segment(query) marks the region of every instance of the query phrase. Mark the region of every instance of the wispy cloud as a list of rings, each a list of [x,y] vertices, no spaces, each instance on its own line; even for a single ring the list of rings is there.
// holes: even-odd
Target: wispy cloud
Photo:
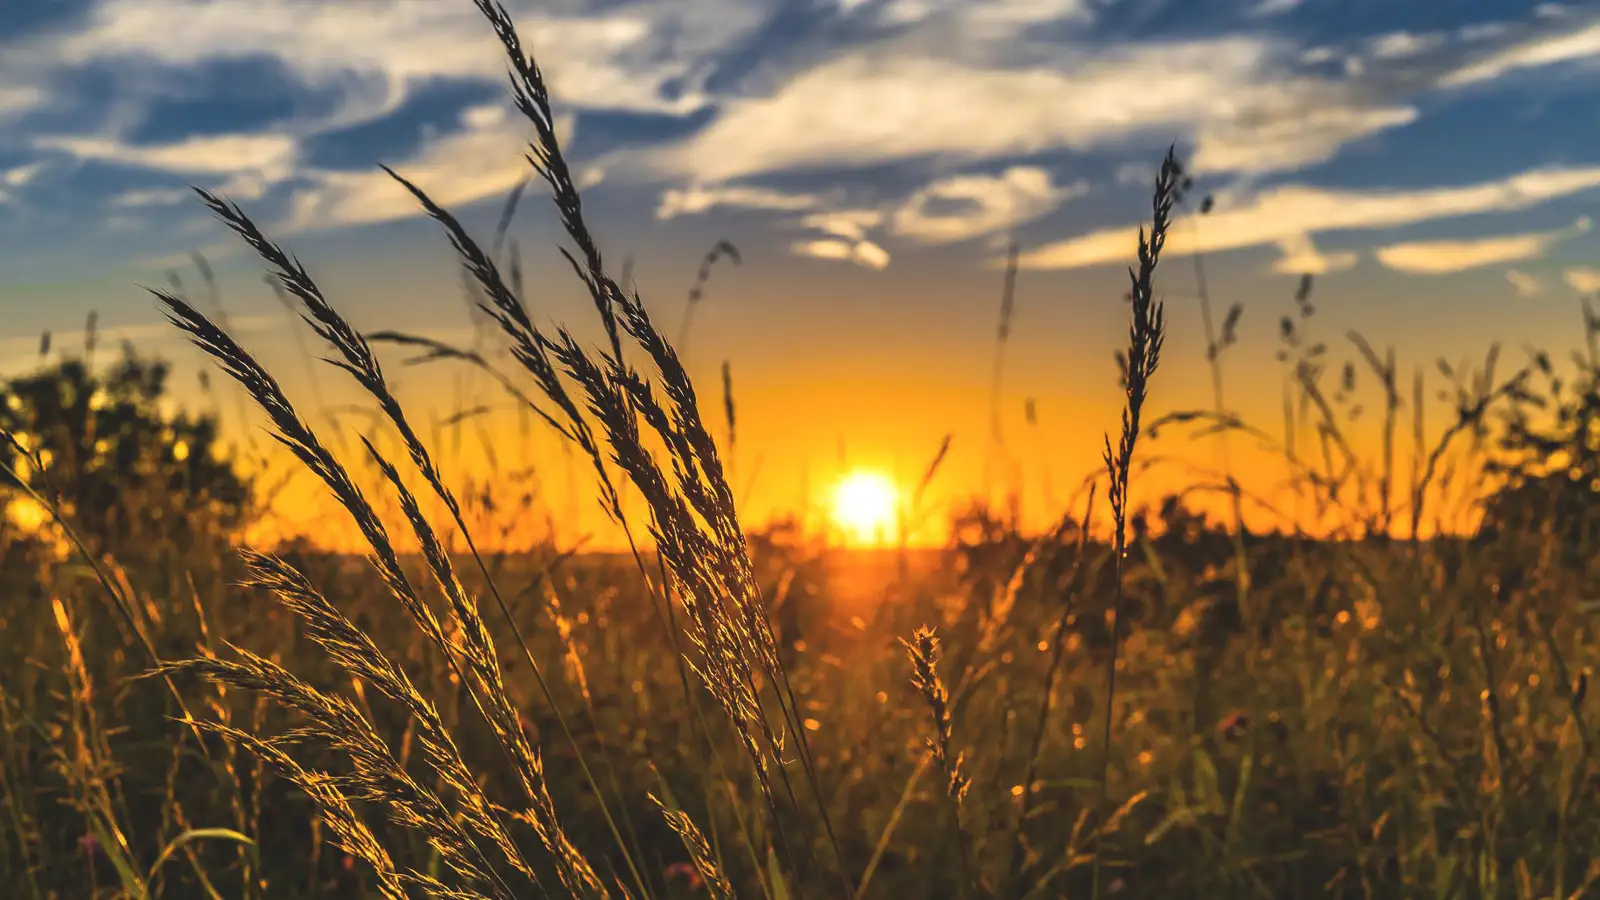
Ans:
[[[1592,294],[1600,291],[1600,268],[1588,267],[1575,267],[1567,269],[1563,272],[1563,279],[1568,286],[1582,294]]]
[[[1590,230],[1590,220],[1582,217],[1572,228],[1462,240],[1419,241],[1395,244],[1379,248],[1375,252],[1377,259],[1388,268],[1415,274],[1444,274],[1485,266],[1540,258],[1556,243]]]
[[[1528,299],[1541,295],[1544,290],[1544,284],[1539,278],[1529,273],[1513,268],[1508,268],[1505,273],[1508,282],[1519,297]]]
[[[33,109],[45,101],[45,93],[37,86],[6,85],[0,84],[0,120]]]
[[[892,230],[896,235],[923,243],[942,244],[961,241],[1001,231],[1050,213],[1067,200],[1088,193],[1086,181],[1057,186],[1049,172],[1037,166],[1015,166],[997,175],[959,175],[936,180],[915,193],[894,212],[890,220]]]
[[[1309,235],[1301,233],[1287,236],[1277,241],[1283,255],[1274,263],[1273,270],[1282,274],[1307,275],[1323,275],[1350,268],[1358,262],[1358,254],[1349,251],[1329,253],[1321,252]]]
[[[1291,46],[1265,37],[1239,36],[1186,41],[1163,41],[1101,49],[1082,44],[1057,48],[1036,65],[1006,66],[887,48],[863,50],[833,58],[795,75],[766,96],[727,100],[713,123],[677,145],[641,158],[640,163],[662,174],[715,183],[766,173],[840,166],[863,166],[926,158],[981,160],[1054,151],[1115,147],[1141,137],[1189,134],[1196,141],[1195,166],[1212,171],[1281,171],[1324,160],[1348,142],[1412,121],[1416,113],[1406,104],[1373,103],[1333,80],[1290,71]]]
[[[1600,187],[1600,167],[1534,169],[1499,180],[1461,186],[1414,190],[1341,190],[1299,185],[1278,186],[1238,199],[1234,205],[1219,204],[1198,229],[1202,248],[1210,252],[1295,242],[1306,235],[1395,227],[1471,215],[1526,209],[1546,201]],[[1101,230],[1044,246],[1025,254],[1021,263],[1029,268],[1066,269],[1125,261],[1134,245],[1136,225]],[[1169,239],[1168,247],[1175,252],[1191,252],[1194,247],[1193,229],[1178,229]]]
[[[859,241],[864,239],[868,230],[878,227],[885,220],[885,214],[879,210],[855,209],[851,210],[839,210],[808,215],[801,220],[802,227],[818,230],[832,236],[844,238],[851,241]]]
[[[352,74],[380,81],[385,88],[363,117],[370,119],[398,105],[413,86],[434,78],[470,78],[499,82],[505,72],[493,37],[469,3],[385,3],[379,15],[371,6],[357,3],[306,3],[299,0],[142,0],[138,3],[97,2],[84,26],[47,48],[58,61],[78,64],[115,59],[139,58],[184,67],[215,59],[276,58],[307,84],[346,84]],[[768,12],[757,0],[738,3],[639,3],[587,15],[553,15],[526,2],[512,3],[530,49],[550,72],[564,102],[570,106],[680,113],[700,107],[705,102],[697,90],[677,91],[677,99],[666,99],[665,84],[696,78],[695,68],[704,55],[760,24]]]
[[[44,170],[45,164],[40,161],[3,170],[0,170],[0,184],[12,187],[19,187],[27,184],[34,180],[40,172]]]
[[[880,270],[886,268],[890,261],[890,255],[880,246],[869,240],[850,240],[842,238],[829,238],[797,242],[791,245],[791,252],[798,256],[853,262],[865,268]]]
[[[1366,51],[1373,59],[1386,60],[1404,59],[1417,56],[1444,46],[1448,40],[1448,36],[1440,32],[1428,32],[1420,33],[1405,31],[1399,31],[1376,36],[1368,39],[1366,43]]]
[[[5,169],[0,169],[0,203],[9,202],[12,198],[11,191],[22,187],[32,182],[45,167],[44,163],[32,163]]]
[[[421,149],[406,162],[395,164],[394,169],[427,192],[430,198],[448,207],[464,205],[508,193],[529,176],[529,165],[518,149],[525,146],[532,130],[524,123],[508,117],[497,120],[477,119],[478,127],[425,141]],[[283,234],[397,220],[418,214],[418,204],[413,196],[382,170],[365,171],[316,171],[302,174],[314,182],[314,186],[297,190],[291,199],[289,214],[274,229]],[[556,121],[558,140],[570,140],[576,120],[567,114]]]
[[[1600,22],[1568,33],[1543,33],[1515,42],[1480,59],[1469,62],[1443,77],[1440,82],[1444,87],[1456,87],[1473,84],[1498,78],[1510,72],[1600,57]]]
[[[199,135],[153,144],[128,138],[163,81],[146,77],[117,82],[115,102],[128,111],[100,133],[34,135],[30,143],[38,151],[166,173],[210,177],[209,185],[241,199],[257,198],[290,179],[306,178],[319,184],[295,201],[341,225],[373,220],[343,208],[337,195],[362,196],[374,181],[315,171],[305,165],[303,142],[315,136],[380,120],[397,111],[421,86],[447,80],[476,80],[488,85],[504,84],[504,61],[495,38],[469,3],[386,3],[379,15],[367,4],[302,2],[298,0],[158,0],[129,4],[99,0],[70,28],[7,48],[6,81],[0,81],[0,110],[40,104],[39,89],[7,87],[14,76],[49,84],[57,75],[100,64],[140,70],[178,71],[225,60],[274,60],[287,75],[289,91],[334,98],[333,108],[292,118],[266,131]],[[563,108],[680,115],[703,109],[708,101],[698,85],[709,75],[708,61],[760,25],[771,14],[764,0],[695,3],[641,2],[561,15],[513,2],[527,44],[540,61]],[[478,148],[477,137],[507,132],[492,110],[475,107],[462,116],[468,136],[424,146],[409,160],[392,160],[427,168],[442,146]],[[456,180],[458,201],[469,201],[501,186],[508,166],[497,163],[490,171],[464,174]],[[518,142],[499,145],[514,157]]]
[[[229,134],[191,137],[178,142],[154,145],[134,145],[108,138],[43,136],[34,141],[37,147],[66,152],[78,158],[180,174],[212,174],[257,173],[274,180],[285,178],[293,171],[296,153],[295,142],[286,136],[270,134]]]
[[[694,186],[682,189],[669,189],[663,193],[656,210],[656,217],[661,220],[668,220],[681,216],[705,213],[720,207],[785,211],[798,211],[814,209],[820,204],[822,198],[813,194],[791,193],[751,186],[728,185],[724,186]]]
[[[126,191],[111,197],[107,204],[114,208],[124,209],[174,205],[195,199],[195,194],[189,190],[178,188],[146,188]]]
[[[1195,174],[1233,184],[1238,202],[1222,203],[1201,229],[1206,250],[1276,245],[1279,270],[1329,272],[1354,265],[1357,253],[1319,251],[1322,233],[1382,228],[1527,206],[1592,186],[1593,169],[1541,170],[1461,188],[1380,192],[1315,186],[1314,166],[1384,144],[1471,85],[1600,56],[1600,20],[1576,7],[1515,21],[1372,34],[1343,28],[1327,47],[1310,48],[1302,25],[1327,11],[1299,0],[1240,0],[1209,29],[1153,29],[1137,40],[1117,33],[1101,0],[839,0],[796,7],[781,0],[516,0],[512,9],[569,122],[604,112],[600,165],[580,173],[588,185],[608,174],[666,220],[731,208],[763,211],[823,235],[794,245],[805,255],[885,264],[896,243],[948,244],[994,234],[1040,218],[1084,191],[1082,182],[1056,179],[1086,157],[1109,170],[1139,149],[1179,141]],[[381,172],[319,168],[307,142],[395,115],[426,86],[471,82],[503,87],[505,66],[491,33],[468,3],[411,2],[382,5],[274,0],[91,0],[83,16],[7,49],[0,81],[0,118],[68,103],[69,75],[104,66],[145,74],[113,83],[117,115],[90,133],[22,135],[32,152],[182,177],[240,199],[287,203],[279,230],[355,226],[418,215],[416,204]],[[383,157],[447,204],[462,205],[502,194],[526,176],[521,129],[500,104],[461,108],[454,124]],[[316,97],[305,112],[256,130],[235,122],[232,133],[136,137],[162,86],[218,61],[272,61],[292,99]],[[1109,229],[1043,246],[1026,257],[1034,266],[1069,267],[1124,259],[1130,246],[1126,229]],[[1421,272],[1419,257],[1516,261],[1526,244],[1443,245],[1391,236],[1379,260]],[[839,190],[776,188],[777,176],[865,171],[889,173],[868,187],[845,177]],[[178,198],[154,179],[121,185],[112,209],[153,209]],[[1139,167],[1131,181],[1147,189],[1154,165]],[[1255,186],[1291,178],[1299,182],[1252,192]],[[1498,171],[1538,165],[1525,156]]]
[[[876,15],[880,21],[893,24],[906,24],[944,17],[967,33],[982,32],[991,28],[999,28],[1010,34],[1016,27],[1050,22],[1073,21],[1081,22],[1093,19],[1093,10],[1089,0],[987,0],[975,4],[967,0],[889,0],[879,5]],[[864,5],[865,0],[845,0],[842,6],[849,8]]]

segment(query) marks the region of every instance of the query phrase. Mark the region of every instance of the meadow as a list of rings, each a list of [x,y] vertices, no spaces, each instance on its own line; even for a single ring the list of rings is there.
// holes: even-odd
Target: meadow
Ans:
[[[792,524],[743,522],[724,462],[735,400],[691,381],[664,326],[595,242],[560,144],[542,76],[502,9],[476,0],[505,49],[516,106],[537,134],[528,156],[565,229],[570,273],[592,297],[601,343],[534,325],[516,264],[393,171],[455,249],[509,365],[416,335],[355,330],[292,255],[224,197],[199,197],[260,258],[323,356],[366,394],[374,427],[341,435],[295,407],[271,374],[180,284],[151,294],[257,412],[301,477],[317,482],[364,539],[361,556],[298,541],[252,550],[239,546],[271,479],[219,454],[215,418],[164,409],[166,367],[135,355],[96,362],[93,341],[0,393],[0,492],[37,518],[0,521],[0,894],[24,898],[650,898],[1457,897],[1578,898],[1600,889],[1600,766],[1593,751],[1595,490],[1600,489],[1600,319],[1584,304],[1570,361],[1539,350],[1513,365],[1495,348],[1468,370],[1441,362],[1442,398],[1360,337],[1319,338],[1312,279],[1286,300],[1279,330],[1288,391],[1283,424],[1245,423],[1222,405],[1221,366],[1243,311],[1202,304],[1218,404],[1155,417],[1166,329],[1158,280],[1189,272],[1161,254],[1175,218],[1205,214],[1173,152],[1152,175],[1148,226],[1129,247],[1128,342],[1117,350],[1123,419],[1083,426],[1105,440],[1105,465],[1042,530],[978,503],[958,515],[943,549],[860,549],[824,543]],[[604,555],[549,541],[501,549],[541,501],[508,475],[467,483],[395,394],[377,349],[395,345],[486,374],[573,449],[583,490],[625,531],[632,550]],[[1165,499],[1138,491],[1156,440],[1174,432],[1213,442],[1272,447],[1291,476],[1279,498],[1252,495],[1226,472]],[[1286,496],[1318,527],[1243,528],[1245,508],[1281,506]],[[1374,454],[1346,434],[1364,391],[1382,437]],[[911,520],[944,451],[896,512]],[[1199,496],[1222,497],[1222,516],[1196,512]],[[1444,406],[1451,418],[1430,433],[1423,412]]]

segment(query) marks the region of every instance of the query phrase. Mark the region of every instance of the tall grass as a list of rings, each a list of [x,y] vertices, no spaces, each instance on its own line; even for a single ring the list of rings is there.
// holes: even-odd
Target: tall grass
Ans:
[[[1101,810],[1104,814],[1109,796],[1109,773],[1119,648],[1122,628],[1124,560],[1126,556],[1130,482],[1137,440],[1142,431],[1143,410],[1165,338],[1163,306],[1154,298],[1154,278],[1184,174],[1173,149],[1169,149],[1157,176],[1152,205],[1152,219],[1148,236],[1140,228],[1137,269],[1131,269],[1129,345],[1122,359],[1122,381],[1126,396],[1120,440],[1114,452],[1108,435],[1105,440],[1104,461],[1109,482],[1108,497],[1113,524],[1116,575],[1114,600],[1110,612],[1111,629],[1109,657],[1107,661],[1101,772]],[[1093,893],[1098,898],[1101,888],[1101,854],[1095,853]]]
[[[536,327],[488,254],[420,188],[388,169],[444,228],[484,296],[483,309],[511,343],[512,353],[556,410],[539,415],[591,457],[609,514],[626,526],[617,486],[610,478],[592,416],[617,465],[649,504],[651,533],[668,577],[662,586],[684,606],[690,669],[731,722],[771,812],[771,824],[793,867],[779,805],[798,806],[801,797],[781,753],[792,740],[842,887],[853,894],[792,684],[778,656],[717,448],[701,421],[695,391],[673,348],[659,335],[639,298],[625,294],[607,273],[560,149],[543,79],[503,8],[478,3],[510,58],[515,103],[537,132],[528,159],[550,188],[575,252],[562,251],[589,290],[610,344],[593,355],[562,327],[552,339]],[[549,795],[538,749],[524,738],[491,639],[474,601],[463,589],[443,542],[394,467],[366,438],[362,444],[391,484],[450,612],[444,623],[436,618],[404,572],[386,527],[348,473],[303,421],[269,374],[219,326],[176,294],[153,290],[176,324],[237,381],[274,422],[275,436],[318,476],[353,518],[371,547],[371,560],[399,603],[452,667],[515,769],[531,807],[517,816],[534,827],[565,890],[578,897],[610,893],[586,857],[567,839]],[[342,668],[411,710],[434,772],[473,813],[464,826],[449,827],[443,800],[404,775],[365,718],[344,700],[311,689],[279,666],[241,650],[241,664],[197,659],[167,669],[192,669],[226,685],[267,692],[315,722],[309,733],[345,756],[357,771],[357,798],[385,803],[395,824],[425,831],[432,847],[466,885],[506,896],[511,891],[480,845],[490,842],[515,872],[533,881],[535,872],[517,853],[484,799],[467,789],[466,772],[431,706],[361,633],[285,564],[256,556],[257,582],[272,586]],[[396,400],[365,338],[333,309],[304,269],[258,229],[243,211],[201,190],[205,203],[268,263],[281,286],[301,303],[307,323],[337,354],[334,364],[355,378],[399,435],[413,467],[445,505],[570,743],[573,735],[430,452]],[[636,889],[650,895],[627,839],[603,799],[600,805]],[[625,336],[655,365],[662,394],[624,358]],[[669,476],[640,436],[640,419],[665,448],[674,473]],[[364,856],[385,884],[391,883],[382,857]],[[580,749],[578,759],[593,792],[604,797]],[[424,883],[416,872],[398,872],[400,882]],[[563,376],[582,392],[575,398]]]
[[[1155,378],[1166,333],[1155,273],[1188,183],[1174,151],[1161,162],[1130,282],[1119,435],[1105,437],[1104,467],[1050,529],[1032,535],[981,510],[928,572],[902,557],[891,600],[869,609],[826,605],[855,558],[753,530],[741,517],[730,464],[736,438],[731,369],[723,367],[721,446],[691,377],[629,278],[613,279],[557,139],[544,77],[502,7],[475,0],[506,54],[514,102],[532,128],[529,182],[511,194],[487,246],[401,172],[389,172],[443,231],[459,257],[479,330],[467,349],[393,331],[358,331],[297,261],[237,206],[202,190],[201,201],[261,258],[280,297],[374,410],[371,433],[345,442],[317,398],[312,417],[230,333],[215,294],[203,310],[175,288],[152,291],[171,319],[265,417],[272,436],[356,526],[366,545],[363,564],[290,545],[219,561],[201,546],[112,561],[51,487],[49,460],[7,431],[27,470],[11,474],[47,511],[60,547],[0,529],[0,586],[21,600],[0,610],[0,815],[5,883],[23,896],[591,898],[1201,896],[1582,898],[1600,882],[1600,767],[1594,755],[1591,500],[1569,487],[1600,473],[1592,440],[1600,393],[1593,312],[1570,381],[1538,353],[1507,377],[1493,351],[1476,370],[1442,366],[1453,417],[1429,441],[1421,377],[1413,383],[1411,483],[1400,488],[1400,359],[1352,334],[1347,365],[1312,334],[1309,278],[1283,324],[1287,424],[1281,439],[1228,411],[1215,364],[1211,409],[1156,414]],[[466,368],[567,445],[631,547],[623,563],[590,560],[548,544],[517,555],[491,550],[492,514],[528,515],[497,483],[482,504],[448,472],[451,453],[399,399],[374,347],[391,344]],[[1242,535],[1242,503],[1270,504],[1224,472],[1232,529],[1137,495],[1158,429],[1184,425],[1265,445],[1284,461],[1287,490],[1332,532]],[[511,222],[533,178],[549,190],[569,244],[561,252],[592,303],[604,339],[594,347],[529,310]],[[1352,430],[1363,364],[1384,411],[1376,460],[1363,458]],[[903,536],[928,515],[924,495],[952,446],[947,435],[901,513]],[[1238,306],[1215,323],[1202,286],[1208,358],[1233,342]],[[175,558],[195,569],[182,604],[159,569]],[[996,352],[996,392],[1013,302],[1009,273]],[[1457,538],[1441,527],[1477,511],[1486,524]],[[1096,498],[1108,506],[1110,530],[1096,538]]]

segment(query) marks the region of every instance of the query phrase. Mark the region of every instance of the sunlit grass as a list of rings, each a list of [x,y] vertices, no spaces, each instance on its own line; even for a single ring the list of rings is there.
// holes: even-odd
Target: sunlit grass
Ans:
[[[1600,541],[1592,435],[1600,431],[1600,318],[1584,307],[1589,356],[1569,380],[1540,355],[1507,378],[1493,349],[1479,371],[1445,374],[1457,389],[1444,437],[1427,447],[1418,375],[1411,485],[1404,485],[1397,361],[1353,339],[1383,389],[1384,453],[1362,458],[1344,435],[1359,388],[1349,363],[1336,393],[1319,385],[1332,353],[1310,337],[1309,277],[1285,326],[1288,492],[1344,525],[1328,536],[1231,532],[1145,480],[1157,427],[1276,439],[1218,408],[1156,417],[1143,409],[1166,331],[1153,280],[1165,230],[1189,185],[1173,153],[1163,162],[1132,282],[1130,343],[1120,354],[1124,416],[1106,424],[1106,468],[1052,529],[1032,531],[981,506],[954,518],[951,542],[918,566],[843,578],[890,556],[853,550],[886,545],[929,517],[922,497],[951,445],[947,435],[918,482],[863,468],[847,472],[825,494],[834,543],[742,521],[731,482],[736,415],[725,366],[725,439],[702,420],[701,398],[640,297],[613,282],[562,157],[543,81],[502,9],[479,1],[510,59],[516,103],[538,135],[529,158],[549,186],[608,341],[597,349],[529,311],[514,261],[508,271],[420,187],[395,176],[446,232],[515,367],[499,385],[572,446],[576,477],[633,542],[630,555],[587,557],[547,536],[519,553],[480,552],[473,535],[507,534],[536,514],[534,494],[505,478],[469,489],[395,396],[376,352],[302,267],[238,209],[207,193],[204,199],[263,259],[342,373],[355,379],[379,414],[360,439],[307,416],[227,329],[177,293],[156,292],[173,319],[268,415],[275,435],[362,536],[364,557],[293,543],[268,554],[233,550],[251,520],[218,513],[211,423],[175,423],[150,396],[122,416],[38,417],[62,391],[47,377],[2,410],[12,494],[36,498],[32,530],[0,527],[0,884],[23,898],[579,897],[590,900],[1140,897],[1583,898],[1600,879],[1600,771],[1589,682],[1600,662],[1593,615]],[[1483,529],[1420,539],[1443,513],[1423,504],[1434,479],[1482,510]],[[1208,347],[1216,378],[1236,311]],[[303,506],[304,531],[327,535],[330,524]],[[115,445],[136,465],[90,465]],[[57,374],[109,385],[86,364]],[[1095,537],[1096,500],[1116,527]],[[1548,432],[1527,415],[1558,408]],[[474,359],[429,346],[452,366]]]

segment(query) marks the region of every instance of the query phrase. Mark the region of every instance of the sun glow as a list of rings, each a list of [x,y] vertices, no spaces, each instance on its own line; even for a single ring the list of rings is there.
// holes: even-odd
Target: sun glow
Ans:
[[[847,475],[834,487],[832,498],[832,521],[850,543],[861,545],[880,545],[887,542],[896,531],[899,493],[893,481],[881,473],[865,470],[858,470]]]
[[[48,512],[40,504],[28,497],[18,497],[0,506],[0,517],[8,519],[21,530],[29,534],[38,532],[48,518]]]

